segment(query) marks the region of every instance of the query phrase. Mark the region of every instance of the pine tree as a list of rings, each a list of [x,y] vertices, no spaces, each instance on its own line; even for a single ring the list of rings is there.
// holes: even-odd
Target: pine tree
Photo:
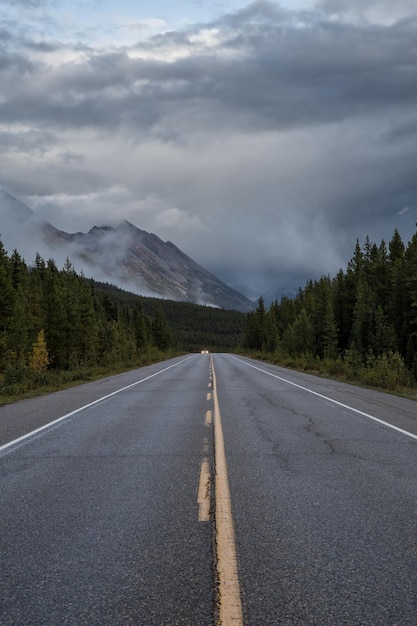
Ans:
[[[265,318],[265,348],[267,352],[272,353],[276,351],[278,347],[279,343],[279,339],[276,320],[275,315],[275,309],[272,305],[266,313]]]
[[[23,288],[27,286],[29,276],[28,275],[28,269],[24,261],[16,249],[14,249],[12,254],[10,258],[10,274],[13,288],[16,292],[20,285]]]
[[[389,244],[389,251],[388,260],[389,264],[388,283],[388,292],[387,313],[389,320],[395,331],[397,348],[403,356],[405,356],[408,342],[408,336],[405,325],[406,293],[405,280],[405,247],[398,230],[396,230]]]
[[[146,351],[149,342],[147,329],[145,320],[140,303],[136,307],[134,313],[134,333],[135,337],[136,349],[139,354]]]
[[[258,299],[258,304],[255,312],[256,322],[256,326],[258,338],[258,345],[260,350],[264,349],[267,341],[266,330],[266,313],[264,300],[262,296]]]
[[[338,347],[340,352],[344,352],[349,346],[351,337],[352,329],[353,314],[355,303],[355,292],[353,288],[353,275],[345,274],[341,268],[333,282],[332,289],[334,308],[334,316],[336,327],[338,330]]]
[[[389,277],[390,269],[388,252],[385,241],[382,239],[380,246],[374,246],[372,254],[372,265],[370,269],[370,278],[372,286],[372,290],[375,294],[375,308],[381,306],[384,312],[387,310],[390,292]]]
[[[370,347],[375,355],[380,356],[387,353],[396,351],[396,337],[394,327],[390,323],[385,313],[381,304],[379,304],[376,310],[374,320],[374,327],[370,343]]]
[[[24,291],[20,285],[14,299],[12,315],[9,323],[7,335],[7,346],[9,351],[15,356],[18,361],[25,362],[29,353],[31,342],[31,327],[28,303]]]
[[[370,307],[372,299],[369,290],[368,282],[364,276],[361,276],[357,284],[356,297],[356,302],[353,317],[351,344],[358,349],[364,358],[368,352],[370,340],[371,314]]]
[[[330,296],[327,300],[323,323],[323,357],[326,359],[336,359],[338,355],[338,330],[335,318],[332,300],[331,300]]]
[[[293,322],[295,321],[297,313],[296,310],[296,306],[294,300],[286,296],[283,296],[279,304],[275,302],[275,315],[279,337],[283,338],[282,337],[286,329],[288,329]]]
[[[295,357],[310,355],[314,355],[315,343],[315,337],[314,328],[305,308],[303,308],[294,322],[284,333],[283,338],[283,345],[286,351],[290,356]]]
[[[152,336],[154,344],[158,349],[162,351],[166,350],[170,347],[172,339],[170,331],[161,305],[159,303],[155,304],[153,321],[152,322]]]
[[[63,369],[67,366],[66,333],[66,315],[64,307],[64,303],[63,292],[59,272],[54,261],[51,258],[47,263],[45,274],[45,282],[43,290],[44,324],[45,335],[50,357],[51,364],[54,368]]]
[[[414,359],[413,354],[417,354],[417,233],[415,233],[406,250],[405,255],[405,304],[404,321],[406,333],[409,337],[407,345],[407,365],[414,368]]]
[[[314,354],[320,358],[325,357],[325,350],[330,351],[330,343],[333,349],[333,341],[337,334],[333,305],[332,285],[329,277],[323,276],[320,280],[310,284],[308,288],[310,293],[309,297],[310,305],[310,311],[306,310],[314,326],[315,340]],[[337,351],[337,342],[334,347]]]
[[[81,327],[79,297],[79,283],[77,275],[73,266],[69,258],[67,258],[61,274],[62,294],[65,318],[64,329],[64,341],[63,345],[65,357],[64,365],[65,369],[70,369],[78,365],[81,360]]]
[[[98,342],[99,328],[94,307],[94,297],[88,285],[83,276],[77,280],[77,317],[76,321],[77,325],[76,331],[77,351],[78,362],[84,365],[95,362],[98,349]]]
[[[0,242],[0,333],[5,333],[9,325],[13,309],[14,293],[10,272],[10,266],[8,257],[1,241]]]
[[[259,349],[259,339],[257,329],[257,321],[255,312],[252,311],[247,314],[247,319],[245,327],[244,334],[243,343],[244,347],[250,350],[255,350]]]

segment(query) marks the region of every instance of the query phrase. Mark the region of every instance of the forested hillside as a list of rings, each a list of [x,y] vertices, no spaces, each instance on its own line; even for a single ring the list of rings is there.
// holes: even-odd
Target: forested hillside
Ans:
[[[367,237],[363,246],[357,241],[354,254],[345,271],[341,270],[332,280],[328,275],[310,282],[293,298],[283,298],[266,309],[261,297],[255,312],[249,314],[245,332],[244,344],[247,349],[256,351],[284,364],[320,369],[388,388],[415,383],[417,376],[417,233],[406,247],[396,230],[388,246],[384,240],[378,246]]]
[[[53,260],[46,261],[38,255],[30,267],[15,249],[10,256],[0,241],[0,393],[8,395],[57,381],[88,378],[90,370],[133,367],[174,353],[200,351],[233,351],[241,348],[278,363],[340,376],[389,389],[417,384],[417,233],[406,246],[396,230],[388,246],[383,240],[378,246],[367,237],[362,247],[358,241],[352,258],[347,267],[332,278],[326,276],[308,282],[294,298],[284,297],[267,308],[261,297],[254,312],[246,314],[180,302],[138,296],[106,283],[99,283],[77,274],[69,259],[60,270]]]
[[[212,351],[231,351],[241,346],[243,334],[246,322],[246,314],[237,311],[221,309],[185,302],[170,301],[135,295],[108,284],[95,283],[96,293],[109,293],[113,301],[119,306],[127,306],[131,308],[140,303],[143,313],[150,318],[156,305],[161,307],[172,334],[174,344],[186,352],[193,352],[202,349],[208,349]]]
[[[199,351],[203,349],[229,350],[239,346],[246,318],[242,313],[219,310],[191,304],[142,297],[126,292],[111,285],[96,282],[76,273],[69,259],[60,270],[53,260],[44,261],[38,254],[33,265],[29,267],[16,249],[9,255],[0,241],[0,391],[6,395],[50,383],[51,379],[62,380],[86,376],[91,369],[136,366],[175,352]]]

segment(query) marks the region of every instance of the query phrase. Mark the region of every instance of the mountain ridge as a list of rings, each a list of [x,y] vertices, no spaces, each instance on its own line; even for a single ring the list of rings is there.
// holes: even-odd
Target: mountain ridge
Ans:
[[[1,212],[0,233],[6,232],[5,244],[17,248],[13,240],[20,241],[25,236],[30,238],[32,247],[37,241],[51,253],[66,254],[73,262],[76,258],[87,266],[82,270],[92,272],[92,277],[98,280],[107,279],[122,287],[143,295],[186,301],[209,306],[246,312],[254,309],[254,303],[205,269],[169,240],[165,242],[156,235],[143,230],[126,220],[122,220],[117,226],[94,226],[86,233],[81,232],[69,233],[58,229],[47,221],[42,220],[28,207],[5,189],[0,187],[0,208]]]

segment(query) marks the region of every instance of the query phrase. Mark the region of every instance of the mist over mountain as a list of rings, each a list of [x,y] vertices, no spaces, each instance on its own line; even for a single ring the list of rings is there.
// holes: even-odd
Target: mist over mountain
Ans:
[[[83,270],[85,274],[99,280],[104,280],[139,294],[189,302],[227,309],[232,309],[245,312],[253,309],[253,303],[243,295],[233,289],[195,262],[170,241],[165,242],[155,235],[140,229],[126,220],[114,227],[110,226],[93,227],[88,233],[77,232],[72,234],[59,230],[49,223],[38,218],[32,210],[3,188],[0,188],[0,237],[7,250],[17,249],[29,265],[34,259],[38,251],[44,259],[53,258],[59,266],[69,257],[78,271]]]

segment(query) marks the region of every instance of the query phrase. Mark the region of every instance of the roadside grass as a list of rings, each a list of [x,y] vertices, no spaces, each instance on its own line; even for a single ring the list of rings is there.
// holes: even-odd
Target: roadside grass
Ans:
[[[378,358],[370,356],[364,365],[354,353],[348,354],[343,358],[322,360],[307,354],[296,357],[275,353],[236,351],[236,353],[276,365],[330,379],[393,394],[417,401],[417,385],[412,376],[396,353],[392,353]],[[69,388],[149,365],[185,354],[179,351],[163,352],[155,349],[125,363],[115,363],[104,366],[82,367],[66,370],[47,370],[35,373],[25,366],[19,366],[6,374],[0,374],[0,406]]]
[[[406,369],[401,357],[396,353],[390,353],[377,358],[370,355],[364,364],[358,360],[356,354],[346,354],[344,360],[340,357],[336,359],[320,359],[309,354],[292,357],[278,353],[252,352],[242,351],[240,354],[272,364],[326,378],[396,395],[417,401],[417,385],[411,373]]]
[[[115,363],[104,366],[88,366],[65,370],[45,370],[41,372],[36,372],[25,366],[18,366],[14,370],[0,375],[0,407],[20,400],[32,398],[77,386],[86,382],[90,382],[136,369],[185,354],[181,352],[162,352],[156,349],[148,352],[135,359],[122,363]]]

